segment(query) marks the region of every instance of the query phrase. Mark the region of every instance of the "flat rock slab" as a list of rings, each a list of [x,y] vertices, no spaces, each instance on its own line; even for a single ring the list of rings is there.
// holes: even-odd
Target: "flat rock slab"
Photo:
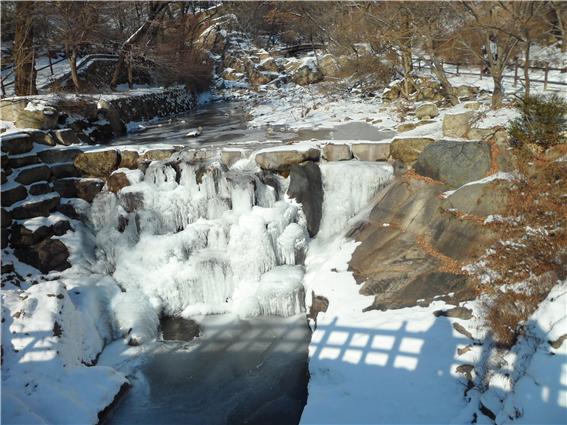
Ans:
[[[13,204],[26,198],[28,193],[25,187],[21,185],[17,185],[6,189],[3,186],[1,193],[1,206],[9,206]]]
[[[323,158],[328,161],[339,161],[348,160],[352,159],[353,155],[349,144],[329,143],[323,146],[322,153]]]
[[[351,147],[353,155],[356,159],[363,161],[385,161],[389,158],[390,154],[390,142],[385,142],[383,143],[353,143]]]
[[[479,180],[485,178],[491,167],[491,150],[489,144],[482,142],[464,142],[458,141],[444,140],[429,145],[425,148],[414,165],[414,169],[420,175],[441,181],[453,187],[459,187],[468,182]]]
[[[41,181],[48,181],[51,175],[51,169],[46,165],[43,164],[39,165],[35,165],[26,167],[20,170],[14,180],[22,184],[27,185]]]
[[[318,161],[320,157],[320,150],[314,147],[293,149],[293,146],[284,146],[286,147],[271,148],[259,151],[255,156],[256,163],[264,170],[282,171],[289,170],[294,165],[296,165],[306,161]]]
[[[17,132],[2,136],[0,141],[1,145],[1,151],[10,154],[20,154],[28,152],[33,149],[33,140],[31,136],[27,133],[21,132]]]
[[[36,198],[38,199],[31,198],[27,201],[15,206],[11,211],[11,215],[13,219],[25,219],[43,216],[48,216],[50,212],[54,211],[59,203],[60,196],[56,194],[48,194]]]
[[[41,160],[43,162],[49,164],[72,162],[78,155],[82,153],[82,150],[75,148],[66,149],[57,147],[52,149],[46,149],[37,153],[37,155]]]
[[[442,127],[444,137],[453,138],[465,138],[477,114],[476,112],[471,110],[466,110],[468,111],[457,113],[448,113],[444,115]]]

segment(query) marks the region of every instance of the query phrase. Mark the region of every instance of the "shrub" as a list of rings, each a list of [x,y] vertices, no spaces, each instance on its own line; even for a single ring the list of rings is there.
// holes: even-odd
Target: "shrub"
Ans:
[[[486,313],[486,319],[492,332],[492,336],[495,344],[498,348],[510,348],[515,344],[522,330],[522,326],[529,317],[537,308],[538,304],[541,300],[538,296],[515,292],[505,292],[497,295],[489,305]]]
[[[522,115],[511,122],[509,129],[512,144],[517,147],[527,144],[535,144],[545,148],[565,142],[565,133],[567,130],[567,102],[556,94],[549,96],[543,96],[539,95],[526,97],[520,101],[517,106]]]

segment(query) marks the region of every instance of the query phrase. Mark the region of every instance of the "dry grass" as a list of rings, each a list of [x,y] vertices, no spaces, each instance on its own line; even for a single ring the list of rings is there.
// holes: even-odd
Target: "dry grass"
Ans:
[[[440,265],[438,270],[441,272],[445,272],[455,274],[467,274],[463,269],[463,264],[459,262],[452,258],[445,255],[433,247],[425,235],[417,235],[416,238],[417,243],[425,253],[435,258],[439,261]]]
[[[496,344],[502,347],[509,347],[515,342],[523,324],[533,312],[558,280],[567,277],[567,201],[565,197],[567,193],[567,162],[545,160],[543,156],[524,146],[517,150],[518,165],[523,176],[510,191],[507,209],[508,215],[512,219],[493,225],[493,229],[499,236],[500,241],[492,248],[491,254],[485,257],[486,267],[496,273],[496,277],[489,283],[478,283],[479,292],[493,294],[493,301],[487,304],[487,321],[493,332]],[[505,294],[499,289],[504,285],[509,286]],[[515,290],[510,290],[510,285],[516,285]]]

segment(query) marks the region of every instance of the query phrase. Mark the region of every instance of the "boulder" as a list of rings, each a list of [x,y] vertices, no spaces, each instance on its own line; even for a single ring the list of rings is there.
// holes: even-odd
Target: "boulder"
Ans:
[[[153,150],[149,150],[144,153],[142,157],[144,161],[156,161],[167,160],[177,151],[174,149],[155,149]]]
[[[84,131],[91,143],[105,143],[111,140],[114,134],[112,126],[107,119],[100,119],[92,124],[89,128]]]
[[[34,246],[28,247],[17,248],[14,253],[19,260],[36,268],[43,273],[48,273],[51,271],[62,271],[72,266],[68,262],[69,253],[68,249],[61,240],[47,239]]]
[[[390,142],[383,142],[381,143],[353,143],[351,147],[353,155],[356,159],[363,161],[386,161],[390,154]]]
[[[348,144],[329,143],[323,146],[322,153],[323,158],[328,161],[338,161],[349,160],[353,157],[351,149]]]
[[[18,220],[23,219],[27,219],[42,216],[46,217],[53,211],[54,211],[59,203],[60,197],[58,194],[46,194],[36,198],[32,198],[12,209],[11,214],[12,218]]]
[[[66,233],[71,227],[69,221],[65,220],[61,220],[51,225],[42,225],[31,230],[20,224],[13,226],[10,240],[11,244],[15,247],[31,246],[36,244],[49,237],[56,236],[60,236]]]
[[[15,185],[7,188],[3,185],[1,192],[1,206],[9,206],[13,204],[26,198],[27,196],[27,191],[25,187],[21,185]]]
[[[463,107],[470,110],[479,110],[481,107],[481,103],[477,101],[467,101],[469,102],[464,102]]]
[[[129,213],[137,211],[139,209],[143,208],[144,204],[144,192],[134,192],[129,190],[129,188],[119,192],[118,197],[120,205],[124,208],[125,211]]]
[[[127,131],[125,123],[121,120],[120,114],[113,105],[108,102],[104,100],[99,100],[97,106],[97,115],[101,115],[105,119],[107,120],[110,126],[111,130],[115,137],[120,136],[126,134]]]
[[[320,157],[320,149],[312,147],[308,148],[300,148],[294,149],[293,146],[285,146],[287,147],[275,148],[269,148],[258,152],[255,156],[255,161],[262,169],[267,170],[283,171],[288,170],[294,165],[296,165],[306,161],[318,161]]]
[[[27,129],[26,132],[31,136],[33,141],[39,144],[50,146],[55,146],[55,141],[53,137],[50,132],[37,129]]]
[[[294,83],[301,85],[307,85],[315,83],[322,81],[324,77],[314,60],[300,66],[291,74],[291,78]]]
[[[138,166],[139,154],[137,151],[128,150],[120,151],[120,159],[119,168],[137,169]]]
[[[39,165],[34,165],[26,167],[21,169],[15,178],[15,181],[24,185],[28,185],[36,182],[49,180],[51,175],[51,171],[49,167],[43,163]]]
[[[263,72],[273,72],[278,73],[280,70],[280,68],[274,59],[270,57],[266,57],[268,58],[262,59],[260,63],[256,65],[256,69]]]
[[[410,164],[415,161],[423,151],[425,147],[434,142],[434,138],[426,137],[400,138],[395,137],[390,144],[390,154],[393,159],[400,161],[405,164]]]
[[[130,185],[130,181],[125,173],[120,171],[114,171],[107,180],[107,185],[109,190],[114,193],[119,192],[123,188]]]
[[[31,195],[35,196],[45,194],[51,192],[52,192],[52,188],[50,184],[46,182],[40,182],[34,184],[30,186],[28,190]]]
[[[229,168],[235,163],[239,160],[245,158],[245,152],[241,149],[234,149],[226,148],[221,151],[221,163]]]
[[[444,140],[429,145],[425,148],[413,167],[419,175],[442,181],[453,187],[458,187],[468,182],[481,179],[486,176],[491,167],[491,150],[489,144],[482,142],[464,142],[458,141]]]
[[[444,115],[443,122],[443,136],[451,138],[465,138],[476,116],[476,112],[468,110],[470,111],[455,113],[448,113]]]
[[[1,136],[1,151],[9,154],[14,155],[25,153],[31,151],[33,148],[33,139],[28,133],[24,132],[18,132],[9,134]]]
[[[55,191],[65,198],[79,198],[91,203],[96,196],[101,191],[104,186],[104,181],[97,178],[88,178],[84,179],[76,178],[63,178],[55,181],[53,186]]]
[[[11,168],[19,168],[37,164],[40,162],[39,158],[36,154],[32,154],[20,156],[21,155],[15,156],[10,156],[8,159],[8,166]]]
[[[0,210],[0,224],[2,228],[4,228],[9,227],[12,223],[12,221],[10,213],[3,208],[1,209]]]
[[[90,152],[84,152],[80,154],[75,158],[74,163],[75,167],[87,176],[98,177],[108,177],[118,166],[120,157],[117,150],[111,149],[110,150],[106,150]]]
[[[64,129],[54,130],[53,134],[57,144],[68,146],[74,144],[80,143],[80,142],[75,132],[69,128]]]
[[[62,163],[60,164],[50,165],[51,172],[52,178],[57,179],[67,178],[72,177],[81,177],[81,172],[75,167],[73,163]]]
[[[24,110],[19,113],[16,119],[16,126],[20,128],[29,128],[46,130],[57,128],[59,115],[56,108],[47,104],[38,102],[29,102]]]
[[[61,148],[57,147],[52,149],[46,149],[37,153],[37,155],[41,160],[43,162],[49,164],[61,163],[68,162],[72,162],[83,151],[76,148]]]
[[[456,96],[460,98],[464,98],[476,96],[479,92],[479,88],[474,86],[461,85],[461,86],[454,87],[455,92]]]
[[[318,62],[319,68],[324,76],[333,77],[337,76],[339,74],[340,70],[338,63],[335,57],[331,54],[325,54],[319,58]]]
[[[437,116],[439,113],[436,104],[429,102],[427,102],[422,104],[416,108],[415,114],[418,119],[423,120],[430,119]]]
[[[255,87],[267,84],[274,79],[278,75],[271,73],[267,72],[263,72],[255,68],[248,73],[248,78],[251,85]]]
[[[244,74],[238,72],[232,68],[225,68],[222,73],[222,78],[225,80],[231,81],[235,81],[239,80],[244,77]]]
[[[296,199],[297,202],[302,204],[302,209],[306,216],[308,232],[311,237],[314,237],[318,232],[322,215],[323,191],[321,172],[319,166],[312,162],[308,161],[297,165],[293,165],[290,170],[290,182],[287,193],[289,197]]]

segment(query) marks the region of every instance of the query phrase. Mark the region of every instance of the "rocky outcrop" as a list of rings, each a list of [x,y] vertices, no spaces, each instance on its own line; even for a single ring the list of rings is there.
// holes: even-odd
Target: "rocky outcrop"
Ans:
[[[491,167],[491,150],[489,144],[482,142],[466,142],[445,140],[428,145],[419,157],[414,166],[416,172],[423,176],[442,181],[447,184],[453,187],[458,187],[468,182],[481,179],[486,176]]]
[[[430,183],[407,176],[395,181],[376,203],[367,221],[354,230],[351,235],[360,243],[353,254],[350,266],[357,281],[363,284],[359,292],[365,295],[374,295],[375,299],[369,309],[387,309],[429,304],[433,299],[444,299],[454,304],[474,297],[472,286],[461,270],[462,265],[472,258],[479,247],[487,247],[495,239],[490,230],[473,220],[464,220],[444,209],[441,195],[448,187],[441,183]],[[469,203],[474,204],[479,199],[471,198]]]
[[[321,172],[319,166],[312,162],[307,162],[297,165],[293,165],[290,170],[290,183],[287,193],[291,198],[295,198],[297,202],[302,204],[302,208],[307,220],[307,226],[310,236],[313,237],[318,233],[322,215],[323,191]]]
[[[264,170],[282,171],[289,170],[294,165],[296,165],[306,161],[318,161],[320,157],[320,149],[312,147],[308,148],[299,148],[295,149],[291,146],[287,146],[280,148],[271,148],[260,151],[256,153],[255,158],[256,163]]]
[[[427,146],[434,142],[434,139],[429,137],[423,137],[401,138],[396,137],[392,141],[390,147],[390,154],[393,159],[400,161],[405,164],[410,164],[417,160],[419,156]]]

